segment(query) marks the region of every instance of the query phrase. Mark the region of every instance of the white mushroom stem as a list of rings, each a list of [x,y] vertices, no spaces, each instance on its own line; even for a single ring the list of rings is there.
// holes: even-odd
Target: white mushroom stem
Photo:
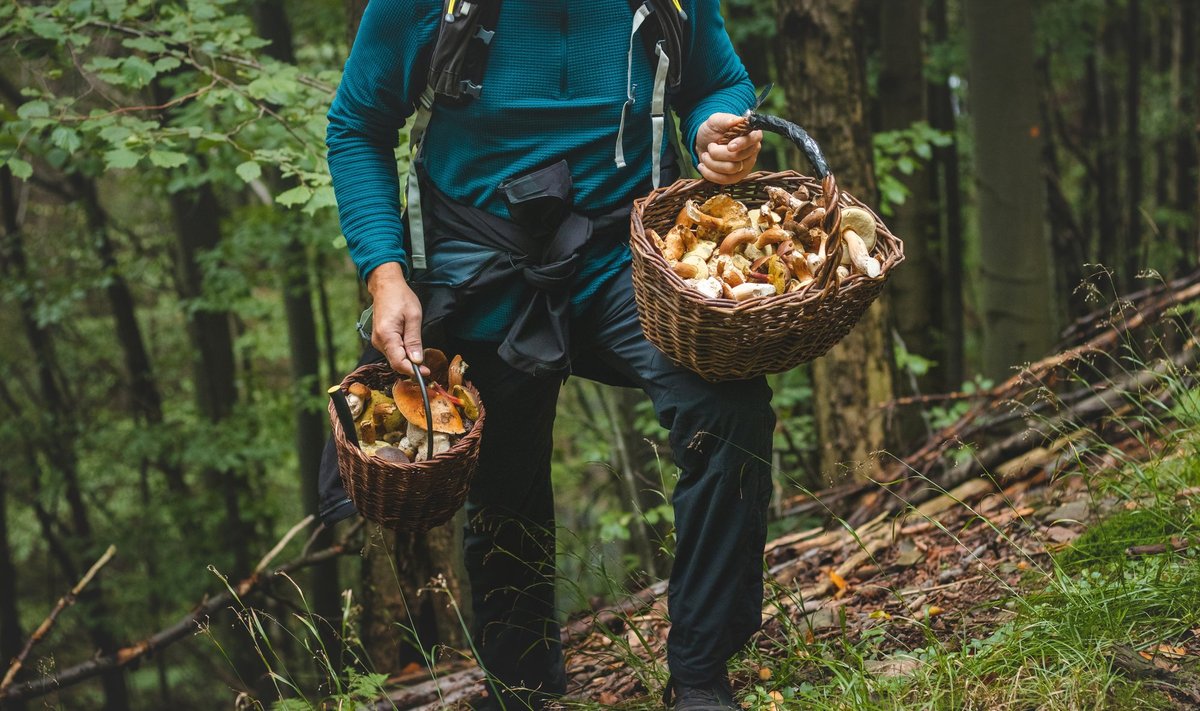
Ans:
[[[842,234],[845,246],[842,263],[852,265],[857,271],[866,275],[871,278],[877,278],[881,272],[881,266],[878,260],[869,255],[867,246],[861,237],[851,229],[845,229]]]
[[[818,251],[804,255],[811,273],[816,274],[826,262],[827,256],[828,235],[821,231],[821,235],[817,250]]]
[[[743,301],[754,298],[776,295],[776,290],[774,286],[770,284],[758,283],[746,283],[731,288],[732,295],[736,301]]]

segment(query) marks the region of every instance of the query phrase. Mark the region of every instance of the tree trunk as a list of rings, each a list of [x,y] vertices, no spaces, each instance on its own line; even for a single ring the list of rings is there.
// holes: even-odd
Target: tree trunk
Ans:
[[[362,642],[376,672],[396,673],[413,663],[424,665],[439,661],[435,653],[439,646],[464,650],[468,647],[469,611],[457,606],[468,598],[461,555],[464,512],[460,513],[449,522],[424,534],[395,533],[369,523],[369,540],[363,564],[362,606]]]
[[[943,332],[940,321],[941,313],[937,306],[941,279],[937,251],[936,214],[930,209],[929,170],[924,166],[909,175],[897,176],[910,193],[904,203],[895,207],[889,227],[905,241],[905,265],[894,275],[890,290],[892,313],[898,334],[908,351],[934,361],[936,365],[923,375],[910,377],[919,392],[938,389],[943,378],[941,371]],[[878,100],[881,128],[886,131],[907,129],[920,122],[927,122],[922,34],[924,9],[922,0],[891,0],[880,4],[880,72],[878,80]]]
[[[1124,254],[1121,263],[1122,277],[1119,282],[1123,287],[1122,294],[1131,291],[1136,275],[1140,269],[1145,251],[1141,243],[1142,203],[1144,193],[1140,114],[1142,47],[1141,34],[1141,0],[1128,0],[1125,28],[1127,33],[1126,52],[1127,56],[1125,150],[1127,228]]]
[[[47,413],[50,437],[44,432],[34,432],[33,437],[42,441],[55,441],[55,445],[43,449],[54,473],[63,478],[63,493],[71,519],[70,534],[77,550],[83,550],[86,558],[88,549],[95,546],[90,520],[80,484],[77,454],[73,447],[60,445],[64,441],[71,441],[78,426],[59,409]],[[33,293],[26,291],[19,301],[20,318],[34,358],[39,382],[38,402],[47,403],[65,402],[65,379],[48,329],[36,319]],[[3,240],[0,244],[0,276],[18,283],[28,283],[29,271],[18,216],[18,202],[11,172],[6,167],[0,170],[0,210],[3,214]],[[116,641],[106,626],[106,609],[99,580],[79,594],[79,602],[91,605],[91,613],[84,625],[92,642],[102,654],[117,649]],[[114,670],[103,675],[104,711],[124,711],[129,708],[129,696],[123,670]],[[80,566],[73,564],[70,553],[63,550],[60,560],[69,579]]]
[[[23,646],[23,637],[17,603],[17,571],[12,558],[12,551],[9,543],[7,513],[7,486],[9,471],[6,466],[0,466],[0,669],[7,670],[12,661],[20,652]],[[10,711],[25,711],[27,705],[22,701],[12,703]]]
[[[1039,154],[1040,148],[1033,38],[1033,14],[1030,0],[997,4],[987,0],[967,0],[966,19],[970,73],[970,115],[974,138],[983,285],[984,335],[984,373],[994,379],[1005,376],[1013,366],[1035,359],[1047,352],[1055,340],[1053,284],[1048,243],[1044,227],[1045,201]]]
[[[941,270],[942,278],[940,294],[944,365],[942,386],[945,391],[956,391],[965,380],[964,346],[965,342],[963,280],[966,265],[964,256],[961,179],[952,92],[948,77],[938,77],[929,87],[931,126],[956,138],[950,145],[934,148],[934,163],[937,167],[936,174],[931,173],[934,183],[932,193],[939,196],[937,211],[940,217]],[[949,38],[947,0],[933,0],[929,14],[932,42],[945,43]]]
[[[1180,272],[1192,270],[1200,256],[1200,148],[1200,54],[1197,50],[1197,37],[1200,33],[1200,10],[1195,2],[1180,2],[1174,6],[1175,28],[1171,77],[1171,89],[1173,113],[1181,118],[1182,125],[1175,140],[1175,209],[1183,219],[1174,231],[1179,253]]]
[[[870,140],[864,112],[865,72],[859,0],[778,0],[780,23],[779,66],[787,68],[780,78],[789,103],[789,113],[820,142],[841,188],[870,204],[877,203]],[[885,424],[876,407],[893,396],[892,351],[886,327],[886,304],[882,302],[872,306],[849,336],[814,364],[814,405],[822,472],[835,480],[842,478],[838,468],[843,464],[868,477],[880,472],[870,453],[885,448]]]

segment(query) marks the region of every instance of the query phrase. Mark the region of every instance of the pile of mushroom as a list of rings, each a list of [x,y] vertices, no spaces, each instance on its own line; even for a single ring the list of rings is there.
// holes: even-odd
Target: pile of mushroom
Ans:
[[[803,185],[793,193],[779,187],[767,187],[768,201],[753,209],[725,194],[719,194],[698,205],[693,199],[686,202],[665,238],[652,229],[646,232],[663,254],[669,266],[689,286],[707,298],[740,301],[798,291],[814,281],[834,245],[823,226],[826,210]],[[876,243],[875,217],[865,209],[849,206],[841,208],[840,230],[844,245],[837,271],[839,281],[855,273],[874,279],[881,275],[881,263],[870,254]]]
[[[346,399],[355,422],[359,443],[365,454],[396,463],[419,462],[427,458],[430,433],[420,387],[415,380],[403,376],[395,382],[390,393],[372,389],[361,383],[354,383],[349,386]],[[448,361],[444,353],[436,349],[426,349],[424,364],[431,372],[426,381],[432,419],[432,439],[434,456],[450,449],[461,435],[470,431],[479,414],[478,404],[464,385],[464,374],[467,367],[460,355]]]

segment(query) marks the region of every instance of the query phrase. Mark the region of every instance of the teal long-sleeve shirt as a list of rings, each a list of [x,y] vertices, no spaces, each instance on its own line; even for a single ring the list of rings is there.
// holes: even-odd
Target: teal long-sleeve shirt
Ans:
[[[623,143],[627,167],[618,169],[613,159],[625,94],[632,13],[629,3],[618,0],[503,0],[480,97],[461,107],[435,106],[425,137],[423,160],[430,179],[447,196],[505,218],[509,215],[495,186],[507,179],[565,158],[573,177],[575,209],[584,214],[604,213],[647,193],[651,186],[651,132],[650,107],[653,70],[640,38],[634,39],[632,73],[634,102],[626,119]],[[395,149],[400,131],[426,86],[429,58],[442,7],[441,0],[370,0],[328,117],[328,158],[343,232],[361,279],[382,263],[406,261]],[[682,0],[689,19],[688,40],[680,88],[667,99],[679,118],[684,145],[692,149],[699,126],[714,112],[741,113],[753,106],[755,92],[726,32],[717,0]],[[585,250],[583,263],[572,284],[572,306],[578,313],[599,288],[630,261],[627,244]],[[488,313],[473,314],[458,329],[468,338],[499,341],[510,327],[526,286],[515,283],[507,294],[498,295]],[[429,254],[430,269],[438,267],[439,254]]]

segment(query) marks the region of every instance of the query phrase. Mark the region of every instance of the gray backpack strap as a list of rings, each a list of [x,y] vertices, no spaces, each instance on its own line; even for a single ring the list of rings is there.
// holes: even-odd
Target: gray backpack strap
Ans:
[[[410,263],[413,270],[425,270],[427,266],[423,219],[417,165],[421,155],[424,135],[431,117],[434,96],[432,87],[427,87],[421,96],[410,135],[411,156],[406,191],[406,204],[408,212],[410,247]]]

